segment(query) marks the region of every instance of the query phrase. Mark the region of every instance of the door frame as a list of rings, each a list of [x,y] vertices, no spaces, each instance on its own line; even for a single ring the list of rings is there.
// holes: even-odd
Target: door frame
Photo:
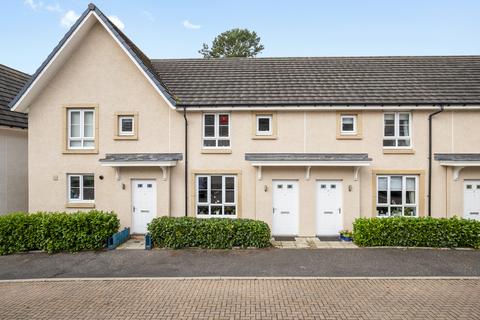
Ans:
[[[272,179],[272,197],[271,201],[272,213],[272,236],[298,236],[300,227],[299,225],[300,223],[300,183],[299,179]],[[274,195],[275,191],[274,184],[280,181],[291,182],[295,182],[297,186],[297,202],[296,211],[295,232],[292,234],[274,234],[274,218],[273,214],[274,202]]]
[[[318,195],[318,190],[319,182],[336,182],[340,184],[340,202],[341,216],[341,220],[342,230],[344,227],[345,218],[344,201],[343,179],[316,179],[315,182],[315,216],[315,236],[333,236],[331,235],[320,235],[318,231],[319,210],[320,206]]]
[[[133,234],[137,233],[134,230],[134,214],[133,210],[134,202],[134,193],[136,189],[134,187],[134,183],[140,181],[150,181],[154,182],[155,188],[155,190],[153,200],[153,207],[155,211],[153,215],[152,220],[158,215],[157,209],[158,187],[157,179],[153,178],[131,178],[130,181],[131,193],[130,206],[131,228],[131,233]]]

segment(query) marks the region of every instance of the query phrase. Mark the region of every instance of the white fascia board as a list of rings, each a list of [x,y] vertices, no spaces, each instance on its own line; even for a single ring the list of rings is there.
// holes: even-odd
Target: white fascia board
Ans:
[[[307,166],[328,167],[351,167],[366,166],[370,166],[370,163],[365,161],[251,161],[251,165],[255,167],[262,166],[260,167],[277,166]]]
[[[331,105],[323,106],[325,105],[317,106],[300,106],[283,106],[261,107],[186,107],[187,112],[202,112],[206,111],[213,112],[236,111],[297,111],[309,110],[314,111],[316,110],[321,111],[328,111],[347,110],[352,111],[361,110],[366,111],[370,110],[375,111],[390,111],[397,110],[404,111],[427,110],[438,110],[440,106],[436,105],[414,106],[415,105],[407,106],[341,106]],[[480,110],[480,105],[478,106],[447,106],[443,108],[446,110]],[[177,111],[183,111],[183,107],[177,107]]]
[[[117,162],[109,162],[103,161],[102,163],[101,161],[101,166],[112,167],[169,167],[176,166],[177,162],[177,161],[139,161]]]
[[[460,162],[462,161],[441,161],[439,162],[441,166],[461,167],[475,167],[480,166],[480,161],[466,161]]]

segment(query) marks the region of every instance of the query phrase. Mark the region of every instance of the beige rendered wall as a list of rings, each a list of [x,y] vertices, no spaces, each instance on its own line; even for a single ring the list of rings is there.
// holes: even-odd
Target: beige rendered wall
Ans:
[[[96,209],[117,211],[124,226],[131,224],[131,196],[130,181],[134,178],[153,178],[157,180],[158,200],[158,215],[184,216],[184,161],[180,161],[170,173],[169,179],[162,181],[160,169],[122,169],[119,182],[112,168],[100,166],[98,161],[107,153],[148,152],[183,152],[184,128],[182,113],[170,109],[132,62],[98,23],[90,32],[82,44],[30,107],[29,150],[30,193],[29,210],[65,210],[67,196],[66,173],[95,173]],[[188,215],[194,215],[194,174],[199,173],[236,173],[239,178],[239,217],[256,218],[271,222],[271,179],[298,179],[300,186],[300,235],[313,235],[315,212],[315,180],[320,179],[339,179],[343,181],[344,226],[349,227],[356,216],[375,216],[373,184],[375,172],[396,173],[404,172],[419,173],[424,177],[421,198],[425,200],[427,187],[426,175],[428,167],[428,114],[433,111],[413,111],[413,151],[407,154],[386,154],[382,148],[383,112],[379,110],[362,112],[362,140],[337,140],[337,113],[333,111],[277,111],[277,138],[273,140],[252,139],[252,111],[231,111],[231,149],[229,153],[206,153],[202,148],[202,112],[188,112],[189,136]],[[358,182],[353,180],[353,168],[312,168],[310,180],[305,180],[305,168],[264,168],[262,181],[257,180],[255,169],[244,158],[246,152],[329,152],[368,153],[373,160],[370,167],[361,168]],[[475,125],[480,119],[479,111],[452,112],[448,111],[437,116],[434,121],[434,152],[478,152],[480,129]],[[99,121],[99,154],[64,154],[64,105],[85,103],[98,105]],[[435,216],[452,215],[461,211],[462,183],[449,183],[447,170],[434,161],[433,212]],[[114,141],[115,112],[138,111],[139,126],[138,141]],[[478,177],[480,172],[466,169],[461,176]],[[422,214],[426,213],[426,200],[420,208]],[[444,196],[448,187],[452,190],[447,200]]]
[[[23,129],[18,129],[3,127],[0,126],[0,214],[3,214],[16,211],[26,211],[28,207],[28,182],[27,159],[27,131]]]

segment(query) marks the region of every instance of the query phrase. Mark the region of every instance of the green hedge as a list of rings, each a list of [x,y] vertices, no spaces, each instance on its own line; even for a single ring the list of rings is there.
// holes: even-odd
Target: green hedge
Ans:
[[[96,249],[104,247],[106,243],[106,239],[119,230],[119,221],[117,217],[114,213],[108,213],[94,210],[87,212],[65,213],[67,212],[55,213],[40,212],[31,214],[25,213],[14,213],[3,216],[0,216],[0,255],[33,250],[43,250],[51,253],[61,251],[67,251],[74,252],[85,249]]]
[[[232,219],[224,218],[198,219],[190,217],[161,217],[153,220],[148,226],[148,230],[152,237],[153,242],[156,246],[176,249],[188,247],[195,247],[215,249],[225,249],[235,247],[252,247],[261,248],[270,246],[270,230],[268,225],[261,221],[246,219]]]
[[[394,246],[417,247],[465,247],[480,248],[480,221],[470,220],[455,218],[441,218],[421,217],[417,218],[401,217],[392,217],[390,218],[362,218],[356,219],[353,225],[354,241],[358,246]]]

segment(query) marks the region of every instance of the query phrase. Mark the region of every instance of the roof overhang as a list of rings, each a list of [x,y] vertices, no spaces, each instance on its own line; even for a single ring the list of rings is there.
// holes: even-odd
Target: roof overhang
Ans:
[[[340,110],[357,111],[378,111],[401,110],[409,111],[416,110],[438,110],[440,106],[439,104],[422,105],[384,105],[378,104],[356,105],[355,104],[349,105],[325,105],[323,104],[315,105],[235,105],[204,106],[186,105],[182,105],[181,103],[176,106],[177,110],[183,110],[184,106],[187,112],[222,111],[277,111],[281,110],[286,111],[335,111]],[[480,104],[478,105],[445,105],[443,110],[480,110]]]
[[[434,155],[435,160],[437,160],[441,166],[452,167],[453,171],[453,177],[454,181],[458,181],[461,170],[466,167],[480,167],[480,153],[438,153]]]
[[[90,4],[88,8],[80,17],[43,63],[24,87],[12,101],[9,105],[13,111],[28,112],[30,104],[45,87],[81,43],[84,38],[95,24],[99,22],[112,37],[153,87],[161,96],[170,108],[175,109],[175,100],[166,93],[162,86],[148,70],[139,57],[137,57],[120,36],[106,16],[95,6]]]
[[[365,166],[369,166],[371,163],[364,161],[251,161],[251,166],[271,166],[275,167],[284,166],[295,166],[302,167],[307,166],[330,167],[350,167]]]

